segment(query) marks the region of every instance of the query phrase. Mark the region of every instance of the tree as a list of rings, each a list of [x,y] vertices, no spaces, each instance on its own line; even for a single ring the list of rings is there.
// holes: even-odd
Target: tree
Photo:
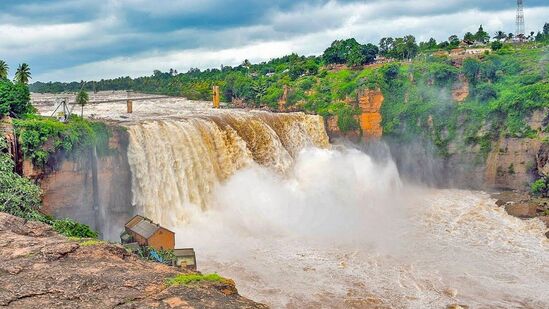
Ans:
[[[357,66],[374,62],[380,48],[372,44],[361,45],[353,38],[345,40],[337,40],[333,42],[329,48],[325,50],[322,57],[325,62],[331,64],[346,64],[350,66]]]
[[[467,77],[470,83],[475,84],[476,84],[477,79],[478,74],[479,76],[481,66],[479,61],[477,59],[471,58],[467,58],[463,63],[462,70],[463,74]]]
[[[429,41],[425,42],[421,42],[419,46],[420,50],[424,51],[429,50],[433,50],[437,48],[438,47],[437,42],[434,38],[430,38]]]
[[[507,35],[502,31],[497,31],[495,34],[494,39],[497,39],[495,40],[501,41],[507,38]]]
[[[11,81],[7,79],[0,79],[0,118],[4,115],[10,115],[16,117],[20,116],[27,113],[33,112],[34,109],[30,103],[30,94],[27,85],[19,83],[15,84]]]
[[[547,36],[549,35],[549,23],[545,23],[543,27],[543,33],[546,37]]]
[[[451,35],[448,39],[448,41],[450,45],[450,46],[455,47],[459,46],[460,40],[458,36],[456,35]]]
[[[264,79],[259,79],[255,81],[254,82],[252,86],[252,90],[254,93],[254,98],[257,104],[260,104],[267,91],[267,85]]]
[[[23,63],[19,65],[15,74],[15,81],[18,83],[23,84],[27,84],[31,76],[29,64]]]
[[[5,61],[1,60],[0,61],[0,79],[7,79],[8,75],[9,67],[7,63]]]
[[[241,65],[244,67],[249,68],[251,65],[250,61],[247,59],[245,59]]]
[[[464,36],[463,40],[466,44],[471,45],[473,44],[475,40],[475,36],[470,32],[467,32]]]
[[[509,38],[507,39],[513,39],[514,38],[514,34],[513,33],[509,33],[507,37]]]
[[[490,35],[486,32],[484,30],[482,25],[481,24],[478,30],[474,36],[475,41],[484,44],[488,43],[490,39]]]
[[[389,38],[382,38],[379,43],[379,50],[380,54],[386,56],[394,47],[394,39],[391,37],[387,37]]]
[[[493,51],[497,51],[501,49],[503,47],[503,43],[500,41],[493,41],[491,44],[491,48]]]
[[[416,38],[412,35],[408,35],[403,38],[404,40],[406,57],[407,59],[411,59],[415,57],[418,53],[419,47],[416,43]]]
[[[83,109],[85,105],[89,102],[89,97],[87,92],[82,88],[78,93],[76,97],[76,104],[80,105],[81,107],[81,116],[83,119]]]

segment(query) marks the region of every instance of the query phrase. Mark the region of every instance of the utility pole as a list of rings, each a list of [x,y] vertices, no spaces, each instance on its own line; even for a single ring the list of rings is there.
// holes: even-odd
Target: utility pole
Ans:
[[[524,0],[517,0],[517,6],[516,27],[516,37],[524,37],[525,33],[524,9],[523,1]]]

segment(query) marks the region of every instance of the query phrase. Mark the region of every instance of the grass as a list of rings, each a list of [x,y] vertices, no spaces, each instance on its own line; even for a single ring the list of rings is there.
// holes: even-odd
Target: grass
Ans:
[[[86,239],[88,240],[84,240],[80,242],[79,241],[79,245],[83,247],[99,245],[99,244],[103,244],[104,242],[100,240],[92,239]]]
[[[205,274],[207,275],[199,274],[180,274],[172,278],[167,279],[167,284],[171,286],[176,285],[188,285],[193,283],[204,282],[217,282],[224,283],[228,282],[228,279],[224,278],[217,274]]]

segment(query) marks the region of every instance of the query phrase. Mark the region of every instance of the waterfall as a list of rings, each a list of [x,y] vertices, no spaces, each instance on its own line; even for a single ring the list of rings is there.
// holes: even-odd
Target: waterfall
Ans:
[[[329,144],[321,116],[306,115],[302,113],[282,114],[275,114],[263,112],[241,112],[234,111],[183,119],[169,119],[140,122],[128,126],[129,137],[128,158],[132,174],[132,185],[133,203],[139,212],[156,221],[169,226],[174,226],[187,220],[189,210],[186,205],[196,205],[204,210],[208,208],[208,204],[213,188],[239,170],[252,164],[258,164],[283,174],[289,169],[299,152],[308,146],[327,148]]]
[[[352,307],[445,308],[457,303],[477,308],[549,308],[549,296],[545,292],[549,278],[549,246],[545,236],[546,226],[538,219],[524,221],[510,216],[485,193],[479,192],[419,188],[401,181],[396,165],[391,158],[374,158],[361,151],[345,146],[330,147],[321,118],[300,113],[282,114],[220,110],[200,113],[188,118],[146,120],[127,125],[129,138],[128,159],[131,171],[133,200],[138,212],[171,229],[176,233],[176,247],[194,247],[199,258],[200,272],[216,272],[235,280],[242,295],[276,308],[347,308]]]

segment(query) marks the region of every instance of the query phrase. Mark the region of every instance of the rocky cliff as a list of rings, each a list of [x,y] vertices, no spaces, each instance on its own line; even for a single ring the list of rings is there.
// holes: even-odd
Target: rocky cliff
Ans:
[[[325,126],[328,134],[332,140],[340,138],[345,138],[359,143],[362,140],[380,139],[383,134],[381,109],[384,100],[384,96],[380,89],[376,89],[372,90],[363,88],[355,98],[348,98],[345,103],[353,107],[358,108],[360,114],[355,116],[355,119],[359,125],[358,129],[342,132],[338,125],[338,116],[336,115],[326,117],[326,122]]]
[[[384,99],[383,93],[379,89],[373,90],[366,89],[361,92],[358,97],[359,108],[361,112],[360,119],[360,126],[364,137],[368,139],[371,138],[381,138],[383,131],[381,124],[382,120],[381,109]]]
[[[90,226],[101,233],[104,239],[117,240],[120,232],[120,227],[135,213],[131,203],[131,173],[127,158],[128,136],[124,128],[112,125],[109,130],[110,134],[108,145],[104,149],[92,148],[85,151],[79,157],[68,156],[63,153],[58,153],[50,159],[45,167],[37,168],[28,160],[23,161],[23,174],[27,177],[35,179],[43,190],[43,205],[41,210],[45,213],[61,218],[68,217]]]
[[[182,270],[157,263],[145,261],[128,252],[121,246],[90,240],[70,240],[54,232],[50,226],[40,223],[27,221],[0,212],[0,293],[0,306],[12,308],[195,308],[266,308],[266,306],[256,303],[240,296],[231,280],[225,280],[217,282],[202,282],[184,285],[169,285],[165,280],[180,274],[186,274]]]

